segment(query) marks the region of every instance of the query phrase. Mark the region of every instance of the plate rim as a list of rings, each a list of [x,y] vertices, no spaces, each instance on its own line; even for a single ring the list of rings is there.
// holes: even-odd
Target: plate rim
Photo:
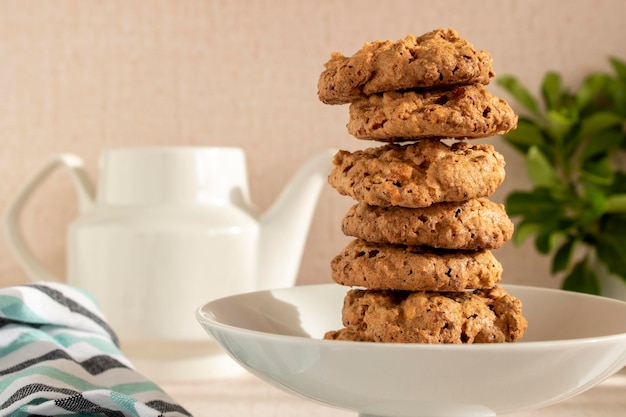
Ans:
[[[271,339],[276,341],[309,344],[318,342],[322,346],[362,346],[375,349],[424,350],[482,350],[522,349],[544,349],[548,347],[558,348],[559,346],[607,342],[612,342],[616,339],[626,339],[626,332],[601,336],[595,336],[572,339],[540,340],[536,341],[524,341],[523,338],[515,342],[503,343],[448,344],[406,343],[388,343],[364,341],[331,340],[312,337],[271,333],[258,330],[247,329],[219,322],[211,318],[205,310],[211,303],[226,300],[230,298],[245,296],[252,296],[259,293],[278,291],[288,291],[294,288],[316,287],[316,288],[341,286],[331,283],[321,283],[254,291],[236,294],[211,300],[203,304],[196,309],[196,318],[203,327],[207,326],[220,330],[261,339]],[[566,292],[574,294],[578,297],[587,298],[601,299],[605,302],[621,304],[626,308],[626,302],[619,300],[591,294],[575,292],[545,287],[514,284],[498,284],[507,291],[517,289],[536,290],[549,293],[561,293]],[[344,287],[348,289],[357,287]]]

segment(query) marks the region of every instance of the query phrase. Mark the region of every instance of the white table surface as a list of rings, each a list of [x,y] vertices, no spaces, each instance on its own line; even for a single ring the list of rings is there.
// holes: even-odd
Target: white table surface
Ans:
[[[329,407],[282,391],[270,385],[243,370],[230,376],[221,378],[217,377],[204,380],[157,381],[162,388],[181,405],[197,417],[275,417],[301,417],[305,416],[328,417],[356,417],[356,413]],[[507,415],[513,417],[626,417],[626,368],[599,385],[577,396],[554,405],[537,410],[523,412]]]

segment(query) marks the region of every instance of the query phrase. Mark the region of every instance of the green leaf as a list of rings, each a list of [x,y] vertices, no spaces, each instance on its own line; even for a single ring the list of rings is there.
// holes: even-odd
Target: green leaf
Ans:
[[[565,241],[556,252],[552,262],[551,269],[552,274],[555,274],[559,272],[564,271],[567,269],[571,259],[573,251],[578,241],[571,237]]]
[[[618,214],[610,214],[603,217],[604,220],[602,224],[601,230],[598,234],[595,248],[599,259],[606,264],[610,272],[626,278],[626,215]]]
[[[556,203],[560,205],[564,204],[571,206],[574,201],[579,199],[579,196],[572,188],[565,184],[556,184],[550,188],[550,198]]]
[[[588,266],[587,257],[576,263],[570,274],[569,273],[565,278],[561,287],[566,290],[587,293],[596,295],[600,293],[600,285],[596,274]]]
[[[550,188],[537,188],[529,192],[521,191],[512,192],[507,198],[505,203],[507,212],[511,216],[522,216],[527,220],[541,222],[548,218],[555,218],[559,216],[560,208],[560,204],[554,201],[552,197]]]
[[[594,113],[581,121],[580,129],[577,136],[580,138],[592,138],[601,132],[602,132],[613,127],[620,126],[624,122],[624,118],[614,113],[604,111],[602,112]]]
[[[601,236],[612,236],[623,241],[623,243],[626,243],[626,215],[620,214],[611,214],[604,217],[601,226]],[[626,245],[624,245],[624,253],[626,253]]]
[[[583,181],[602,186],[609,186],[613,183],[615,172],[607,156],[597,159],[585,161],[582,168],[581,177]]]
[[[543,98],[546,104],[546,108],[549,110],[553,110],[558,109],[561,105],[562,91],[561,93],[562,86],[562,82],[561,77],[558,73],[554,72],[548,72],[545,76],[542,85],[541,89]]]
[[[516,129],[507,133],[504,138],[512,145],[525,154],[530,146],[536,145],[537,146],[545,146],[545,140],[541,128],[533,121],[527,118],[519,117],[518,124]]]
[[[615,174],[614,181],[609,191],[611,195],[612,194],[626,194],[626,173],[619,171],[618,170]]]
[[[608,154],[626,142],[626,138],[620,131],[613,129],[596,134],[587,140],[579,155],[580,162],[583,162],[587,160],[604,154]]]
[[[621,80],[616,82],[611,85],[610,92],[611,99],[616,112],[626,118],[626,80]]]
[[[541,225],[537,223],[525,222],[527,221],[521,221],[515,228],[513,239],[513,241],[516,246],[520,246],[531,236],[536,233],[541,229]]]
[[[535,115],[539,115],[539,110],[538,105],[535,99],[521,83],[514,76],[504,75],[497,78],[497,83],[515,98],[518,102]]]
[[[607,198],[605,205],[604,212],[609,213],[626,213],[626,194],[615,194],[617,195],[612,195]]]
[[[531,146],[526,156],[525,163],[528,177],[536,186],[550,186],[558,183],[557,178],[550,162],[537,146]]]
[[[601,216],[604,212],[606,205],[606,198],[605,193],[601,190],[597,188],[593,187],[585,187],[583,191],[588,203],[588,208],[592,217],[597,218]]]
[[[545,114],[546,122],[546,129],[551,137],[559,144],[561,144],[576,122],[577,115],[561,113],[555,110],[550,110]]]
[[[624,255],[624,250],[620,245],[620,239],[609,238],[603,237],[596,246],[596,250],[600,259],[607,265],[609,271],[622,277],[626,277],[626,261],[623,257]]]
[[[603,190],[591,184],[586,184],[582,191],[584,198],[584,205],[578,209],[574,217],[578,228],[586,229],[595,227],[604,213],[604,211],[606,204],[606,197]]]
[[[595,73],[586,77],[581,84],[576,95],[576,103],[577,107],[581,112],[586,108],[594,101],[598,98],[606,94],[606,86],[612,82],[611,78],[608,74],[600,73]]]
[[[535,240],[535,246],[538,251],[542,254],[549,254],[559,243],[563,237],[563,233],[559,230],[557,224],[545,223],[541,226],[541,230],[537,234]]]
[[[626,81],[626,63],[615,57],[611,57],[610,56],[609,61],[611,65],[615,71],[617,75],[621,80]]]

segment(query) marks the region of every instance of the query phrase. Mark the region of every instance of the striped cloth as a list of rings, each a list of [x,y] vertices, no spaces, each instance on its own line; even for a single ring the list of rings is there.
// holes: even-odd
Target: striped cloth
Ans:
[[[105,321],[93,297],[82,290],[60,283],[43,282],[0,289],[0,416],[77,416],[98,415],[115,417],[122,416],[154,417],[159,416],[169,417],[191,416],[186,410],[176,403],[156,385],[134,370],[127,358],[121,353],[116,335]]]

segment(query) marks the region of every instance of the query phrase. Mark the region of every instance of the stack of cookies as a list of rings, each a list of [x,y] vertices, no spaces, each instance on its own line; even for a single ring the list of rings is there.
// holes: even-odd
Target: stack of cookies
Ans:
[[[490,251],[500,247],[512,237],[513,225],[502,206],[487,199],[505,179],[505,160],[490,144],[469,145],[466,140],[505,134],[516,127],[517,117],[506,102],[492,95],[485,87],[494,75],[491,56],[486,51],[477,51],[454,30],[435,30],[420,37],[409,36],[402,40],[368,43],[350,58],[334,53],[319,79],[318,96],[326,104],[349,104],[348,132],[356,138],[384,142],[381,146],[352,152],[338,151],[328,182],[340,193],[358,201],[348,212],[342,222],[343,233],[354,238],[331,262],[332,276],[337,283],[352,287],[345,297],[342,317],[345,328],[327,332],[326,339],[411,343],[466,343],[511,342],[521,338],[528,324],[522,314],[521,302],[498,285],[503,268]]]

